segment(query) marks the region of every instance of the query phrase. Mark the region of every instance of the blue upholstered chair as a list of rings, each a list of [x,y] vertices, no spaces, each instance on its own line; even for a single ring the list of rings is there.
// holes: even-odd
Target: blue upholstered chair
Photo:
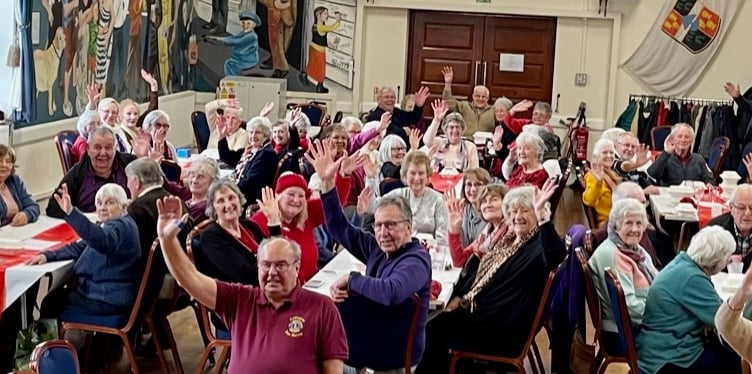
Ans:
[[[191,121],[195,140],[197,149],[199,153],[207,148],[211,132],[206,114],[202,111],[194,111],[191,116]]]
[[[30,365],[34,373],[39,374],[79,374],[80,370],[77,353],[75,349],[71,344],[64,340],[53,340],[41,343],[35,347],[30,357],[31,364]]]
[[[624,292],[618,279],[610,268],[606,268],[604,275],[607,291],[609,296],[611,309],[615,320],[618,331],[620,348],[626,353],[625,361],[630,368],[631,373],[637,374],[641,373],[637,361],[637,357],[634,338],[636,332],[632,323],[627,307]],[[605,366],[598,372],[601,373],[605,372]]]

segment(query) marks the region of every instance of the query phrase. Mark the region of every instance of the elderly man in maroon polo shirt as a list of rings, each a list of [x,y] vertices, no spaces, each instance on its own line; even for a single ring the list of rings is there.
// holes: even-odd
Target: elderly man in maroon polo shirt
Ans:
[[[231,332],[233,347],[228,373],[307,373],[342,374],[344,361],[348,356],[348,348],[344,328],[339,314],[333,302],[325,296],[303,289],[296,280],[300,264],[300,247],[295,243],[283,238],[273,238],[263,241],[258,247],[259,287],[222,282],[203,275],[198,271],[181,248],[177,236],[187,219],[187,215],[182,216],[181,203],[178,197],[169,196],[157,202],[159,217],[157,228],[161,246],[167,266],[179,285],[200,302],[213,310],[225,323]]]

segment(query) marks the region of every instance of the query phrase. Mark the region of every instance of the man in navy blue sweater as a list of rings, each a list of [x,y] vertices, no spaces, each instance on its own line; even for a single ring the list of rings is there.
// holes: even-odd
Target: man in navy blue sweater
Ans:
[[[380,121],[382,115],[386,112],[390,112],[392,116],[391,122],[386,131],[387,135],[393,134],[401,137],[409,147],[410,144],[409,137],[404,127],[414,127],[423,117],[423,107],[427,98],[431,95],[428,87],[421,87],[415,94],[415,105],[412,111],[408,112],[395,107],[396,99],[396,95],[394,89],[390,87],[382,87],[379,91],[377,108],[371,111],[367,117],[367,121]]]
[[[335,173],[354,169],[354,165],[363,159],[357,155],[348,156],[334,163],[330,148],[316,141],[305,158],[315,167],[321,181],[321,198],[324,208],[326,225],[334,240],[367,265],[365,275],[355,271],[334,283],[331,288],[332,298],[338,304],[348,338],[350,356],[346,364],[357,369],[365,367],[378,371],[398,372],[406,367],[406,357],[409,351],[411,367],[415,367],[422,357],[425,344],[425,328],[430,295],[431,273],[431,262],[429,254],[417,240],[412,238],[412,215],[408,202],[401,198],[382,198],[375,212],[375,236],[351,225],[342,210],[334,184]],[[416,308],[420,308],[415,332],[410,336],[410,328]],[[420,300],[417,306],[413,299],[416,293]]]

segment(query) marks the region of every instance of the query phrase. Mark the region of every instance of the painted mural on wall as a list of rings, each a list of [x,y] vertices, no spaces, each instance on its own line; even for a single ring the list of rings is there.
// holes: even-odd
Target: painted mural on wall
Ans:
[[[353,45],[355,25],[356,0],[239,0],[197,0],[195,24],[198,35],[198,60],[196,72],[196,86],[199,90],[214,91],[222,77],[233,75],[278,78],[288,79],[288,91],[299,91],[327,93],[333,85],[336,90],[348,90],[352,89],[353,65]]]
[[[33,26],[32,36],[38,29],[38,37],[33,40],[36,97],[38,101],[37,124],[74,116],[82,113],[87,103],[86,87],[92,83],[98,83],[103,97],[112,97],[118,100],[129,98],[141,102],[148,101],[149,88],[141,78],[140,70],[144,69],[153,74],[159,82],[161,95],[193,88],[195,62],[191,64],[190,51],[195,52],[195,37],[192,38],[193,0],[33,0]]]
[[[36,124],[77,116],[82,113],[87,103],[86,88],[92,83],[100,83],[102,96],[144,102],[148,100],[148,86],[141,78],[140,69],[151,73],[158,79],[161,95],[186,90],[215,91],[221,79],[229,74],[288,79],[288,91],[321,92],[349,92],[352,88],[356,0],[33,0],[33,37],[35,81],[35,96],[38,102]]]

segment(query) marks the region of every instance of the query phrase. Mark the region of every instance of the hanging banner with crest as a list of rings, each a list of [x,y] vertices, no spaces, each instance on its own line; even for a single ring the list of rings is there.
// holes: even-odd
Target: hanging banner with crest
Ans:
[[[667,96],[685,96],[694,85],[712,59],[720,45],[722,39],[728,31],[741,0],[667,0],[643,41],[635,51],[623,64],[624,69],[636,78],[659,94]]]

